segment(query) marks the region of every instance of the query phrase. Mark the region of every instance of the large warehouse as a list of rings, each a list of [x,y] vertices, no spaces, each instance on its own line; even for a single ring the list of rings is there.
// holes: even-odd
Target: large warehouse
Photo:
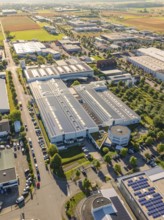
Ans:
[[[101,37],[106,40],[109,41],[113,42],[114,41],[127,41],[136,39],[138,38],[134,35],[120,32],[116,32],[118,33],[112,33],[102,34]]]
[[[46,80],[54,78],[57,79],[61,79],[65,80],[70,79],[75,79],[85,77],[91,77],[94,75],[94,71],[85,63],[75,58],[70,58],[72,59],[62,60],[56,61],[56,65],[51,66],[35,67],[30,67],[24,71],[27,81],[28,82],[30,82],[38,80]]]
[[[164,62],[161,61],[152,57],[148,56],[139,56],[137,57],[128,57],[127,60],[135,66],[136,66],[142,69],[146,72],[151,74],[155,77],[163,81],[164,81]]]
[[[26,56],[28,54],[33,54],[38,53],[36,54],[41,55],[42,52],[43,51],[41,50],[46,48],[45,45],[39,42],[32,41],[30,42],[13,43],[14,51],[15,49],[16,54],[20,57]]]
[[[140,117],[126,105],[117,97],[111,92],[109,91],[108,90],[104,82],[96,82],[86,85],[82,85],[76,86],[74,87],[79,96],[80,101],[85,109],[98,125],[104,126],[119,125],[128,125],[137,123],[140,121]]]
[[[58,142],[71,143],[75,140],[79,140],[85,138],[88,133],[98,132],[98,127],[96,124],[89,116],[82,107],[79,102],[75,99],[66,86],[60,79],[52,79],[47,81],[41,82],[43,81],[38,81],[30,83],[29,85],[39,109],[40,113],[42,119],[48,134],[49,138],[52,143],[60,143]]]
[[[119,187],[121,192],[134,213],[139,220],[160,220],[164,219],[164,186],[163,188],[164,182],[164,170],[158,166],[156,167],[146,171],[136,173],[118,178]]]
[[[0,113],[4,114],[5,113],[9,113],[10,111],[9,103],[8,98],[7,90],[6,86],[6,82],[5,79],[1,79],[0,77],[0,92],[1,96],[0,101]]]
[[[164,62],[164,51],[161,50],[157,48],[151,47],[149,48],[141,48],[137,50],[138,55],[144,55],[152,57],[163,62]]]

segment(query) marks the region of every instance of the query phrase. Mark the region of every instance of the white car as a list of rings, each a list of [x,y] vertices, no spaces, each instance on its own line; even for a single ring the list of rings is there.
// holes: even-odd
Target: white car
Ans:
[[[16,200],[16,204],[18,204],[22,202],[24,202],[24,198],[25,197],[21,196]]]

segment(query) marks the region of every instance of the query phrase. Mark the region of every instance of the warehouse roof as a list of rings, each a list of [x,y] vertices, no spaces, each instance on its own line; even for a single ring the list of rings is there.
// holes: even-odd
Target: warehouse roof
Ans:
[[[11,110],[10,109],[8,100],[8,96],[6,87],[6,83],[5,79],[1,79],[0,77],[0,91],[1,97],[2,97],[4,98],[0,98],[0,112],[7,111]]]
[[[59,78],[64,75],[74,74],[90,72],[93,72],[93,70],[85,63],[79,60],[73,59],[70,59],[66,60],[62,60],[56,61],[56,65],[50,66],[35,67],[31,67],[25,70],[25,75],[27,79],[27,80],[36,79],[47,78],[45,77],[52,78]]]
[[[157,48],[152,47],[148,48],[141,48],[136,51],[143,53],[142,54],[150,56],[164,62],[164,51],[161,50]]]
[[[61,134],[83,131],[89,128],[94,128],[98,126],[94,122],[85,111],[79,103],[72,95],[64,83],[59,79],[50,79],[52,80],[42,82],[38,81],[30,83],[31,90],[39,108],[42,118],[50,136],[52,138],[58,135],[63,135]]]
[[[91,83],[88,85],[82,85],[76,86],[74,87],[77,92],[84,102],[84,106],[85,106],[87,111],[96,115],[102,123],[105,123],[110,124],[115,120],[121,120],[125,121],[132,120],[140,120],[140,117],[117,97],[112,93],[113,92],[108,91],[106,86],[99,83]]]
[[[66,50],[81,50],[80,46],[71,44],[66,44],[62,46],[64,47],[63,48]]]
[[[134,35],[125,33],[119,32],[121,33],[118,32],[116,33],[110,33],[101,35],[101,37],[102,37],[110,41],[114,41],[118,40],[122,41],[120,40],[128,40],[138,38]]]
[[[129,61],[133,61],[139,64],[140,65],[141,65],[148,68],[149,69],[151,69],[153,71],[160,72],[164,72],[164,62],[161,61],[152,57],[148,56],[139,56],[135,57],[128,57],[128,58]]]
[[[32,53],[41,52],[41,50],[46,48],[45,45],[39,42],[31,41],[31,42],[15,43],[13,45],[14,48],[16,53],[19,55],[24,54]]]

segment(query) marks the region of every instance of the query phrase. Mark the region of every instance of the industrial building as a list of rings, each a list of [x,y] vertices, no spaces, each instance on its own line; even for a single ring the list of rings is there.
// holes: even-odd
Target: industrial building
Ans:
[[[17,14],[17,11],[14,9],[6,9],[2,10],[2,12],[3,15],[8,15]]]
[[[135,66],[136,66],[142,69],[146,72],[152,74],[152,76],[161,80],[164,81],[164,62],[161,61],[152,57],[148,56],[138,56],[136,57],[128,57],[127,60]]]
[[[77,45],[67,44],[62,45],[63,48],[66,52],[71,53],[76,53],[81,51],[81,47]]]
[[[125,126],[115,125],[117,126],[111,126],[108,131],[108,136],[111,141],[112,144],[114,145],[127,146],[129,142],[130,138],[130,133],[131,133],[129,128]]]
[[[80,46],[80,42],[75,40],[65,39],[60,40],[56,41],[56,45],[59,46],[70,44]]]
[[[152,57],[163,62],[164,62],[164,51],[161,50],[157,48],[151,47],[149,48],[141,48],[137,50],[137,54],[139,55],[143,55]]]
[[[93,27],[77,27],[73,29],[74,31],[79,32],[98,32],[102,31],[102,28],[95,26],[91,26]]]
[[[118,184],[121,192],[123,196],[131,208],[137,219],[142,220],[162,220],[164,215],[164,186],[163,188],[164,182],[164,170],[161,168],[157,166],[157,167],[144,171],[139,172],[126,176],[125,176],[118,178]]]
[[[29,67],[29,68],[24,70],[25,75],[28,83],[29,82],[30,82],[38,80],[46,80],[54,78],[58,79],[62,79],[64,80],[90,77],[93,77],[94,73],[94,71],[85,63],[81,61],[77,58],[70,58],[72,59],[62,60],[56,61],[56,65],[37,67]]]
[[[32,41],[28,42],[14,43],[13,42],[13,46],[16,53],[19,57],[26,56],[28,54],[34,54],[41,55],[42,52],[41,51],[46,48],[44,44],[36,41]]]
[[[99,190],[97,194],[95,193],[83,202],[82,208],[81,209],[81,213],[82,219],[93,220],[132,220],[132,218],[130,215],[123,202],[113,187],[108,189],[103,189]]]
[[[16,173],[14,162],[13,151],[12,149],[5,149],[1,151],[0,152],[0,184],[0,191],[9,188],[16,186],[18,186],[18,179]]]
[[[4,98],[0,98],[0,113],[5,114],[5,113],[9,113],[10,111],[9,103],[8,98],[7,90],[6,86],[6,82],[5,79],[1,79],[0,77],[0,91],[1,97],[2,97]]]
[[[48,135],[51,142],[54,143],[64,142],[65,143],[73,143],[74,141],[83,140],[89,133],[98,132],[98,127],[85,111],[77,100],[75,99],[66,86],[60,79],[52,79],[47,81],[38,81],[30,83],[29,85],[40,112],[41,117]]]
[[[120,32],[118,32],[114,33],[102,34],[101,37],[102,38],[105,40],[112,42],[115,41],[127,41],[137,39],[138,37],[134,35]]]
[[[74,88],[79,96],[79,100],[82,104],[85,109],[95,121],[99,126],[123,125],[128,125],[132,124],[139,123],[140,119],[140,117],[117,97],[111,92],[107,89],[105,82],[101,81],[102,82],[97,82],[91,83],[87,85],[81,84],[83,85],[75,86]]]
[[[56,28],[53,26],[46,26],[48,25],[44,26],[44,29],[51,34],[57,34]]]
[[[60,59],[61,55],[60,52],[54,50],[50,48],[44,48],[46,49],[42,49],[41,54],[42,52],[42,56],[48,56],[46,55],[51,54],[54,59]]]
[[[85,27],[93,27],[96,25],[94,23],[86,22],[79,20],[75,19],[77,20],[72,20],[68,21],[68,24],[74,27],[77,27],[79,28],[82,27],[80,28]]]

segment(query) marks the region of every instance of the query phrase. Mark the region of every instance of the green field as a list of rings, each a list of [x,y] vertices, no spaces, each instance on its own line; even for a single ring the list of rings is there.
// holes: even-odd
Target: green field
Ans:
[[[52,35],[50,34],[46,31],[42,29],[38,30],[34,30],[22,31],[11,32],[11,35],[15,37],[11,40],[13,41],[18,40],[31,40],[35,39],[41,41],[48,41],[61,40],[64,35],[62,34],[56,35]]]

